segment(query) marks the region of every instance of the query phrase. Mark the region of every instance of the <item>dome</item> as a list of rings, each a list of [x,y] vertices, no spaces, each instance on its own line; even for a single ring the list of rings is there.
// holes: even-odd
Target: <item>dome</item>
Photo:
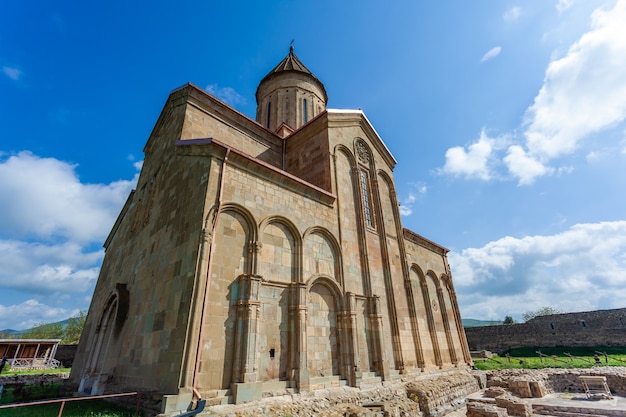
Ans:
[[[317,115],[326,109],[327,95],[324,86],[300,60],[295,54],[292,46],[287,56],[261,80],[256,92],[257,110],[256,120],[270,130],[276,132],[283,124],[294,130],[305,124]]]

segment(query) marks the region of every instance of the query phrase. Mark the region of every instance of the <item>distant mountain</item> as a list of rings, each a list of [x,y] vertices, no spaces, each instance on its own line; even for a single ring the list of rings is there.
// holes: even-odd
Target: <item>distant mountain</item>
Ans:
[[[466,319],[462,319],[462,323],[464,327],[476,327],[483,326],[496,325],[500,325],[504,323],[502,321],[492,320],[486,320]]]
[[[0,330],[0,338],[4,337],[1,335],[5,335],[11,338],[18,338],[24,333],[30,329],[17,330],[9,329],[3,329],[5,330]],[[67,326],[68,323],[70,319],[66,319],[61,321],[53,323],[44,323],[47,324],[54,324],[58,323],[62,325],[63,327]],[[36,327],[38,326],[33,326]]]
[[[6,329],[4,330],[0,330],[0,335],[7,335],[11,337],[17,337],[25,331],[26,330],[20,330]]]

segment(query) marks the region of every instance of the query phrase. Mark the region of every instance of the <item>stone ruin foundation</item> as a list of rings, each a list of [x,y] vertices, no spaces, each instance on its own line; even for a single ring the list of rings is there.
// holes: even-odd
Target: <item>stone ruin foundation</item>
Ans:
[[[298,393],[280,391],[269,393],[263,400],[236,405],[220,405],[208,407],[198,417],[243,417],[260,415],[282,417],[414,417],[438,417],[446,415],[457,417],[502,417],[515,416],[526,417],[544,415],[563,417],[599,416],[626,417],[626,367],[598,367],[586,369],[505,370],[497,371],[455,371],[434,375],[424,375],[395,382],[385,382],[367,385],[360,388],[343,386]],[[624,397],[625,408],[610,412],[604,411],[600,414],[593,414],[573,408],[559,411],[542,405],[533,404],[533,400],[560,393],[584,395],[579,376],[605,376],[613,395]],[[44,382],[41,375],[36,376],[2,377],[2,382],[6,387],[18,384],[38,384]],[[145,396],[141,404],[151,416],[149,409],[158,409],[158,403],[149,408]],[[56,375],[53,380],[65,379],[68,375]]]
[[[584,392],[579,376],[604,376],[613,395],[626,396],[626,367],[598,367],[586,369],[560,369],[522,370],[478,371],[473,372],[484,391],[482,397],[472,396],[467,401],[467,417],[504,417],[509,416],[530,417],[534,415],[540,415],[566,417],[594,417],[611,416],[622,417],[626,416],[626,400],[623,408],[601,409],[594,408],[594,404],[600,404],[591,400],[584,407],[580,401],[562,401],[558,404],[534,403],[531,399],[539,399],[551,394],[560,393],[568,395],[574,393],[579,394],[577,398],[581,398]]]
[[[299,393],[266,397],[259,401],[235,405],[231,404],[208,407],[198,416],[203,417],[243,417],[260,415],[282,417],[407,417],[431,417],[441,416],[464,405],[465,399],[468,395],[481,389],[476,379],[469,371],[458,371],[434,375],[426,375],[402,381],[373,384],[359,388],[344,386]]]

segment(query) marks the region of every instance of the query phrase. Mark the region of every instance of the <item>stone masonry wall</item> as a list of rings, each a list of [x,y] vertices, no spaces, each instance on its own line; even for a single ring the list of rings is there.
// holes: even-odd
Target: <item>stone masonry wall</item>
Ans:
[[[626,308],[622,309],[604,310],[586,312],[550,315],[537,317],[525,323],[520,324],[471,327],[465,328],[468,343],[471,350],[488,350],[500,352],[511,348],[528,346],[537,347],[576,346],[626,346]]]

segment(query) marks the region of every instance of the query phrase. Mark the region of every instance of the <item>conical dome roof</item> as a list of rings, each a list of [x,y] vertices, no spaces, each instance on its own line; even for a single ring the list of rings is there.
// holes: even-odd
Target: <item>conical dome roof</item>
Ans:
[[[326,109],[327,95],[324,86],[298,58],[294,52],[293,47],[290,47],[289,54],[273,69],[265,76],[259,84],[256,93],[257,108],[256,121],[275,133],[284,125],[290,128],[282,132],[289,131],[293,132]]]
[[[289,54],[273,69],[261,80],[256,92],[256,99],[259,104],[259,90],[264,83],[278,76],[285,75],[290,72],[294,72],[303,73],[309,76],[314,83],[322,90],[324,102],[327,102],[327,95],[323,83],[316,78],[313,74],[300,60],[294,53],[294,47],[290,46]]]

